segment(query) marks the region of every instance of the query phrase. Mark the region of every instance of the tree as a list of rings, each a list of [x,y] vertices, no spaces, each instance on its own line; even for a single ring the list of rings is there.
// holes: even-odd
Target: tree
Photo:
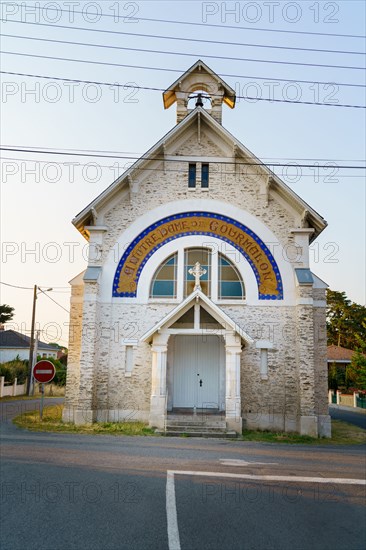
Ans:
[[[363,323],[366,319],[366,307],[352,302],[347,297],[345,292],[333,291],[329,289],[327,291],[327,329],[328,345],[336,345],[355,350],[359,344],[356,335],[366,341],[366,327]]]
[[[352,374],[352,378],[357,388],[361,390],[366,390],[366,341],[357,333],[356,338],[358,342],[358,346],[355,352],[352,357],[350,369]],[[366,331],[366,320],[362,324],[362,328]]]
[[[4,304],[0,306],[0,324],[3,324],[9,321],[13,318],[14,314],[14,308],[8,305]]]

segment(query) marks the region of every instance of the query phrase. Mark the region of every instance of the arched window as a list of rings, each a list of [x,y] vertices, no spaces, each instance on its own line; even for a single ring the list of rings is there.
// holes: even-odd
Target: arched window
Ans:
[[[157,269],[152,280],[150,291],[150,298],[176,298],[177,292],[177,252],[171,256],[162,264]]]
[[[174,299],[178,297],[187,297],[194,291],[195,283],[195,277],[189,272],[198,261],[202,269],[206,271],[200,278],[200,284],[202,292],[215,300],[245,300],[245,286],[239,271],[230,259],[220,253],[213,253],[210,248],[186,248],[183,254],[177,252],[170,256],[162,262],[155,272],[150,287],[150,298]]]
[[[244,284],[237,269],[233,265],[230,260],[219,253],[218,258],[219,263],[218,298],[221,299],[243,299],[245,296]]]
[[[184,271],[185,275],[184,284],[184,295],[185,297],[193,292],[195,285],[195,277],[189,273],[189,270],[193,268],[197,261],[206,272],[200,279],[201,291],[209,297],[211,294],[211,251],[205,248],[192,248],[185,250],[185,262]]]

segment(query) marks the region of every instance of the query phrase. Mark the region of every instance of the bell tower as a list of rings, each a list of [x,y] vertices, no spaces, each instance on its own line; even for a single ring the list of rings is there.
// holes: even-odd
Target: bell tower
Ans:
[[[229,86],[201,60],[199,60],[189,69],[163,93],[164,108],[167,109],[177,102],[177,123],[181,122],[194,108],[199,107],[206,108],[207,112],[218,122],[222,125],[222,106],[224,102],[232,109],[235,107],[236,95],[234,90]],[[189,105],[190,100],[195,100],[191,109]]]

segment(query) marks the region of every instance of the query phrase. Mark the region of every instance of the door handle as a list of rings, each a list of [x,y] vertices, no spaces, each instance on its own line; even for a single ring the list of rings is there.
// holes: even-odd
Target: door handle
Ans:
[[[199,384],[201,388],[203,383],[202,380],[202,379],[200,379]]]

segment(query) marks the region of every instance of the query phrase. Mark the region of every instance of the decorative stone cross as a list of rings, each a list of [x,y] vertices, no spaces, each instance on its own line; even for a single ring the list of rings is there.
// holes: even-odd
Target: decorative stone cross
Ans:
[[[194,267],[188,270],[188,273],[194,276],[195,278],[195,284],[194,291],[197,290],[201,290],[200,279],[201,277],[207,273],[207,270],[203,268],[199,262],[196,262]]]

